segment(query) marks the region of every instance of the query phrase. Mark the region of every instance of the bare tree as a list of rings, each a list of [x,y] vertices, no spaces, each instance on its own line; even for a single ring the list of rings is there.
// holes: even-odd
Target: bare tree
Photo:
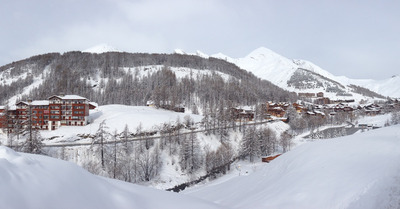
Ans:
[[[184,137],[183,144],[182,142],[180,153],[180,160],[181,166],[183,169],[187,169],[189,173],[192,173],[197,170],[202,166],[203,158],[202,160],[202,155],[199,143],[197,137],[197,136],[192,130],[188,137]]]
[[[258,157],[260,154],[260,143],[256,135],[256,130],[254,125],[253,127],[249,128],[249,129],[243,137],[241,144],[241,155],[244,157],[249,157],[250,162],[254,162],[255,157]]]
[[[104,157],[105,151],[106,148],[104,143],[108,138],[110,134],[108,132],[108,126],[107,128],[105,121],[107,120],[103,120],[99,125],[99,127],[92,141],[92,147],[95,147],[95,150],[99,150],[100,154],[100,159],[102,168],[104,169],[105,167],[105,161]],[[98,144],[98,146],[95,146],[95,144]]]
[[[161,166],[160,155],[159,149],[157,144],[153,149],[140,153],[137,163],[138,169],[138,174],[141,181],[149,181],[158,174],[160,166]]]

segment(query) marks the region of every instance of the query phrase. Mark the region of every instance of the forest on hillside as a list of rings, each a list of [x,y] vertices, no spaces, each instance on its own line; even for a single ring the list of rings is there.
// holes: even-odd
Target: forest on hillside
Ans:
[[[30,90],[29,94],[20,96],[19,100],[24,100],[28,98],[43,99],[55,94],[75,94],[83,96],[101,105],[110,104],[145,105],[147,101],[151,100],[157,103],[172,103],[176,105],[183,105],[189,108],[204,107],[215,108],[221,101],[235,105],[253,105],[261,101],[296,101],[296,95],[281,89],[268,81],[260,79],[233,64],[217,58],[203,58],[196,56],[176,54],[155,54],[112,52],[97,54],[78,52],[68,52],[63,54],[51,53],[36,56],[0,67],[0,102],[4,104],[10,97],[21,94],[27,86],[31,85],[35,80],[42,79],[42,83]],[[211,71],[211,74],[203,74],[195,76],[190,75],[178,79],[171,69],[178,67]],[[147,66],[159,66],[163,68],[153,73],[142,74],[138,72]],[[229,79],[223,79],[220,73],[229,75]],[[99,81],[98,85],[93,85],[93,78]],[[10,80],[14,82],[4,82]]]

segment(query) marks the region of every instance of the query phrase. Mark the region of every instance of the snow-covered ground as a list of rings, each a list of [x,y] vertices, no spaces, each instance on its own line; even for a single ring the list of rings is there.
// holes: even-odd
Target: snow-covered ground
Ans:
[[[43,209],[66,208],[64,209],[79,208],[85,209],[134,208],[148,209],[159,208],[197,208],[201,209],[208,208],[224,208],[213,203],[193,197],[182,195],[175,193],[162,191],[93,175],[74,164],[67,162],[43,156],[19,153],[0,145],[0,180],[1,184],[0,195],[0,202],[1,208],[15,209],[24,208],[39,208]]]
[[[45,143],[52,143],[60,141],[72,141],[76,140],[78,134],[95,134],[98,129],[101,122],[104,121],[110,133],[112,133],[116,130],[120,134],[127,124],[129,131],[135,133],[137,128],[141,123],[143,131],[157,130],[162,124],[167,123],[174,124],[179,119],[182,124],[186,116],[190,117],[195,122],[201,122],[202,116],[193,114],[181,113],[144,106],[111,105],[103,105],[105,106],[100,106],[96,109],[90,111],[89,119],[91,123],[85,126],[62,126],[58,129],[53,131],[42,131],[41,133],[44,138],[50,138],[57,136],[54,140]]]
[[[220,180],[209,185],[196,187],[183,192],[188,195],[201,198],[232,208],[358,208],[362,209],[373,208],[400,208],[400,126],[399,125],[339,138],[312,142],[304,144],[282,155],[270,163],[259,166],[252,175],[235,175],[228,180]]]
[[[379,115],[373,116],[366,116],[357,120],[358,124],[366,124],[375,126],[379,127],[383,127],[385,124],[387,122],[391,120],[391,115],[390,113],[388,114]]]
[[[400,139],[400,125],[355,134],[350,136],[333,139],[319,140],[305,143],[280,156],[270,163],[266,164],[260,162],[252,163],[241,161],[234,163],[227,175],[217,179],[203,182],[178,194],[166,192],[96,176],[89,173],[72,163],[54,159],[43,156],[17,153],[8,148],[0,146],[0,179],[1,185],[0,196],[1,208],[308,208],[353,208],[357,209],[380,208],[400,208]],[[179,174],[170,167],[170,174],[165,169],[160,178],[169,178],[174,183],[178,182]],[[206,142],[205,137],[199,135],[201,143],[216,147],[219,139],[210,139]],[[278,129],[286,129],[281,123],[272,123],[270,127]],[[373,119],[378,122],[386,120],[387,116]],[[231,133],[231,137],[235,138],[235,134]]]

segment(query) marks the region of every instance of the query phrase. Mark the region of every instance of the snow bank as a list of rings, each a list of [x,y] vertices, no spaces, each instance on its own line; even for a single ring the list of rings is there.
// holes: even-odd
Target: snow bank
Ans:
[[[361,208],[365,209],[372,208],[400,208],[400,126],[393,126],[350,136],[327,140],[323,140],[305,144],[279,157],[269,164],[265,164],[262,169],[249,176],[239,176],[229,181],[210,186],[202,187],[185,192],[189,195],[205,199],[233,208]]]
[[[203,200],[170,192],[161,191],[115,180],[108,179],[90,174],[81,168],[71,163],[42,156],[17,153],[6,147],[0,146],[0,180],[1,184],[0,195],[0,200],[1,208],[39,208],[43,209],[64,208],[68,209],[73,208],[82,208],[86,209],[93,208],[97,209],[122,208],[194,208],[223,208]]]

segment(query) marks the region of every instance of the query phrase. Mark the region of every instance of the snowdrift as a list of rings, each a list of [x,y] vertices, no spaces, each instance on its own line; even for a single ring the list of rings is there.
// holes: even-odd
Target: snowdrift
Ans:
[[[253,174],[246,176],[239,176],[229,181],[216,185],[201,187],[185,192],[189,195],[205,199],[232,208],[305,208],[309,209],[316,208],[358,208],[362,209],[389,208],[400,208],[400,125],[344,137],[318,141],[304,144],[289,152],[282,155]]]
[[[197,208],[201,209],[208,208],[221,208],[212,203],[195,198],[174,193],[157,190],[115,180],[108,179],[90,174],[81,168],[72,163],[67,162],[43,156],[18,153],[4,146],[0,146],[0,200],[1,208],[37,208],[46,209],[63,208],[68,209],[73,208],[92,209],[127,208],[131,209],[134,208]]]

